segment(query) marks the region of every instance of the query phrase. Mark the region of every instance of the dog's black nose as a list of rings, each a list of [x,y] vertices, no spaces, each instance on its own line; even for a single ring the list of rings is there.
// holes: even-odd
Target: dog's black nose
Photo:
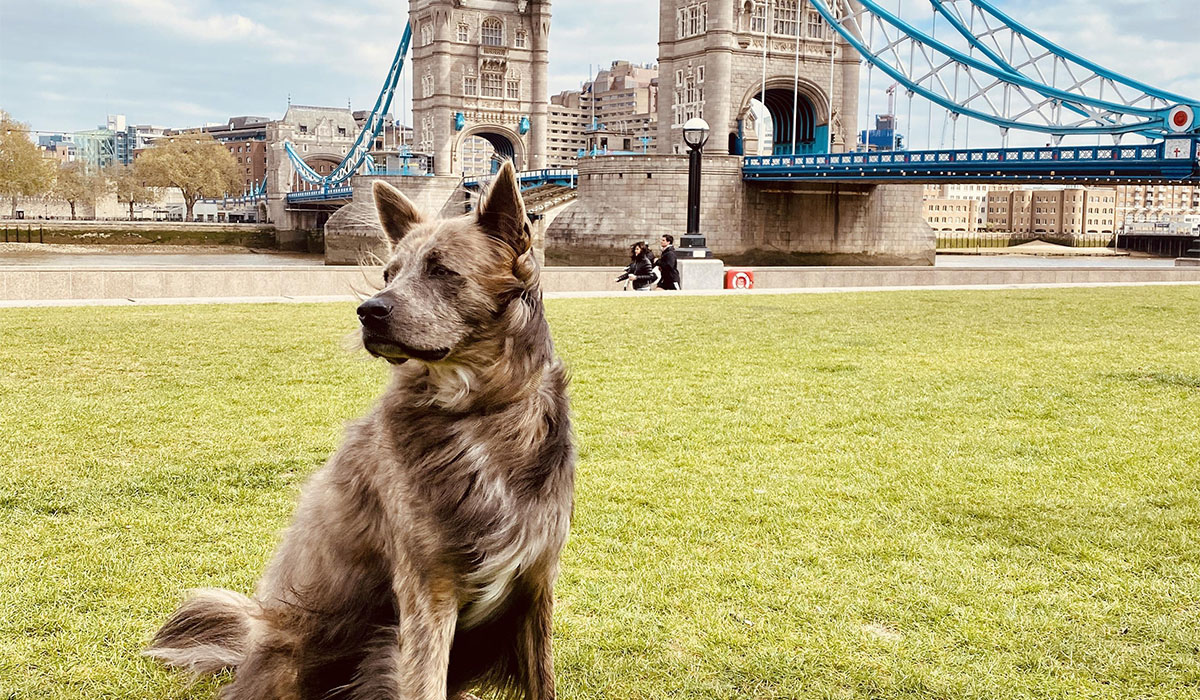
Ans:
[[[360,305],[357,309],[357,314],[362,324],[367,325],[381,321],[387,318],[393,307],[382,299],[376,298],[371,298]]]

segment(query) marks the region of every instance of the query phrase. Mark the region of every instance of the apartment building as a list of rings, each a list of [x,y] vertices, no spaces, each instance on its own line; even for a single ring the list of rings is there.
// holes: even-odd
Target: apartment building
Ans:
[[[986,227],[988,231],[1030,234],[1063,235],[1110,234],[1115,231],[1117,203],[1117,192],[1115,188],[1095,188],[1074,187],[1059,189],[1019,189],[989,192],[986,201]]]
[[[547,166],[553,168],[575,167],[579,152],[586,150],[587,142],[585,133],[589,124],[587,114],[578,106],[567,106],[553,101],[561,96],[554,96],[549,107],[547,137]]]
[[[923,202],[923,212],[926,220],[932,229],[939,232],[950,231],[972,232],[978,230],[976,219],[979,208],[976,202],[972,200],[938,197],[934,198],[926,197]]]
[[[656,151],[658,99],[658,68],[651,64],[634,64],[627,61],[614,61],[608,69],[602,70],[578,91],[565,91],[551,97],[550,122],[548,133],[548,163],[556,167],[573,166],[580,151],[652,153]]]
[[[1127,185],[1118,187],[1118,221],[1126,223],[1154,221],[1167,221],[1189,216],[1200,216],[1200,186],[1152,185]]]
[[[983,230],[986,225],[986,208],[989,191],[1008,190],[1012,187],[983,184],[926,184],[924,190],[924,210],[927,220],[935,231],[958,231],[973,232]]]

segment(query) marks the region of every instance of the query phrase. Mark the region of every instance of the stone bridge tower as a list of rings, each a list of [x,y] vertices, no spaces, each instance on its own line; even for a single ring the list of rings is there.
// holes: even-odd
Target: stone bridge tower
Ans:
[[[660,154],[682,153],[681,125],[690,117],[703,117],[712,130],[705,154],[752,155],[757,143],[752,132],[751,99],[764,103],[772,125],[772,153],[800,153],[814,153],[827,151],[832,83],[834,152],[854,147],[859,86],[859,59],[857,53],[823,19],[807,0],[661,0],[659,53],[660,87],[658,144]],[[832,4],[839,13],[851,0],[836,0]]]
[[[435,175],[456,175],[462,171],[462,143],[475,135],[489,141],[499,156],[512,158],[519,169],[545,168],[548,118],[548,44],[551,14],[549,0],[410,0],[409,17],[413,27],[412,85],[415,151],[433,154]]]

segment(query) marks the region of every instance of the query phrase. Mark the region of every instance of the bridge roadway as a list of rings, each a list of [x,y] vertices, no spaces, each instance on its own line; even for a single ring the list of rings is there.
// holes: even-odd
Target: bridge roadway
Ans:
[[[1198,139],[1190,137],[1168,139],[1159,144],[921,151],[855,152],[841,154],[752,156],[744,158],[743,179],[750,181],[806,181],[880,183],[995,182],[1014,183],[1029,182],[1079,184],[1177,184],[1200,183],[1200,170],[1197,163]]]
[[[1200,184],[1200,138],[1170,138],[1159,144],[1007,148],[923,151],[855,152],[837,154],[745,156],[741,175],[745,181],[807,181],[877,183],[974,182],[1096,184]],[[576,169],[556,168],[520,172],[519,177],[522,191],[549,185],[577,188],[578,176]],[[294,206],[343,203],[352,200],[351,186],[287,193],[287,204]],[[486,185],[488,177],[464,178],[462,186],[475,191]]]

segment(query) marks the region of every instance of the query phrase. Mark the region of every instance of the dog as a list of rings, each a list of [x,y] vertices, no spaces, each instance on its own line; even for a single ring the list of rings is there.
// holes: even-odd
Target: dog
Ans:
[[[528,223],[512,163],[506,162],[474,212],[452,219],[426,219],[400,191],[380,181],[373,188],[378,217],[390,245],[383,289],[357,307],[364,348],[395,366],[390,385],[369,414],[349,426],[342,446],[304,487],[295,516],[252,598],[218,588],[195,591],[157,632],[146,654],[171,666],[204,675],[234,669],[234,680],[220,694],[225,700],[378,699],[442,700],[471,697],[471,691],[535,700],[555,698],[551,645],[553,589],[572,515],[575,453],[571,436],[566,371],[554,351],[544,311]]]

